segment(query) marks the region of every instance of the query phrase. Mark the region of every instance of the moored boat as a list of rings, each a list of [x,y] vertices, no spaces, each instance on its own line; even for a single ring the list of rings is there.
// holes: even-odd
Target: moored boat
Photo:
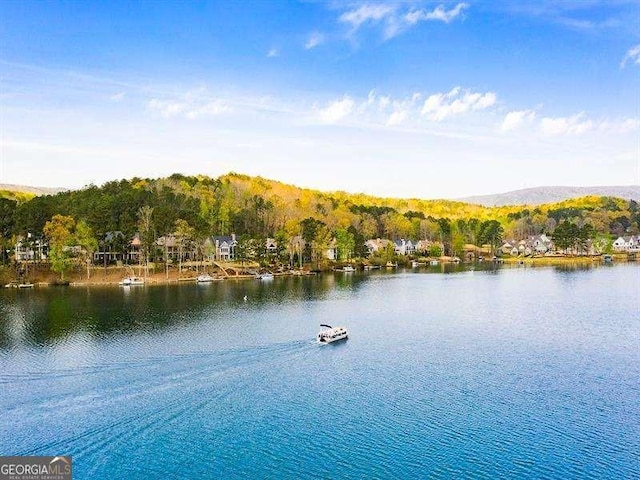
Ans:
[[[334,327],[324,324],[319,325],[324,328],[317,335],[318,342],[323,343],[330,343],[348,338],[348,333],[345,328],[340,326]]]
[[[202,274],[197,276],[196,281],[198,283],[208,283],[213,281],[214,279],[213,277],[207,274]]]
[[[342,271],[340,272],[350,273],[355,272],[355,268],[353,266],[349,265],[346,265],[341,268],[338,268],[334,270],[337,271]]]
[[[139,277],[131,276],[133,277],[127,277],[125,278],[121,281],[119,283],[120,286],[131,286],[144,285],[144,279]]]

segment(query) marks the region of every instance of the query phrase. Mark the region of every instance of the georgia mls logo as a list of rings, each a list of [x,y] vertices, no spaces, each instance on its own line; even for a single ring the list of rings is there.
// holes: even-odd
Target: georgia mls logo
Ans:
[[[11,456],[13,457],[0,457],[0,480],[71,480],[72,476],[72,465],[70,456],[40,457],[33,456],[29,457]]]
[[[49,474],[70,474],[71,470],[71,465],[70,456],[69,458],[62,456],[55,456],[49,463]]]

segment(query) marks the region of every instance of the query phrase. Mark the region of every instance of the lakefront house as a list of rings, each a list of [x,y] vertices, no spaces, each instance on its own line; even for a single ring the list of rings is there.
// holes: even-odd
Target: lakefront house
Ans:
[[[624,252],[636,251],[640,250],[640,236],[620,236],[612,244],[613,251]]]
[[[213,236],[214,256],[215,260],[229,261],[235,259],[235,252],[237,245],[237,240],[235,234],[231,234],[231,236]]]
[[[30,233],[28,233],[26,237],[19,236],[14,247],[14,257],[17,262],[38,261],[46,260],[47,256],[46,252],[48,247],[47,243],[42,238],[37,238]]]
[[[395,252],[399,255],[407,256],[408,255],[412,255],[415,251],[414,243],[410,240],[400,239],[394,241],[394,248]]]

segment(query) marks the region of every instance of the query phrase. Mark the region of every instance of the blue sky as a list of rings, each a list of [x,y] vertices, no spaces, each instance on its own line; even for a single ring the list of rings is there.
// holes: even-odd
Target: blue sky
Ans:
[[[216,176],[231,171],[267,177],[306,187],[400,197],[448,198],[544,185],[640,184],[640,1],[394,1],[306,1],[128,2],[49,2],[9,1],[0,3],[0,183],[74,187],[121,178],[163,176],[176,172]]]

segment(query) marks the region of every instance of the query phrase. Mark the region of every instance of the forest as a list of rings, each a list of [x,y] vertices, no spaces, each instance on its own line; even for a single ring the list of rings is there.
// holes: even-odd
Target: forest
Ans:
[[[238,238],[251,239],[275,238],[281,246],[300,236],[309,244],[321,245],[336,238],[342,259],[366,256],[364,241],[373,238],[428,240],[441,242],[446,254],[456,254],[466,244],[499,246],[506,239],[522,239],[544,233],[565,245],[585,236],[596,238],[605,243],[620,235],[637,234],[640,230],[640,210],[637,202],[618,198],[590,196],[535,207],[521,206],[487,207],[454,201],[387,198],[341,192],[324,192],[301,188],[276,181],[233,173],[216,178],[178,174],[156,179],[135,178],[109,182],[100,186],[90,185],[82,189],[41,196],[0,193],[0,239],[5,263],[18,237],[53,239],[53,217],[72,233],[79,229],[82,236],[101,243],[108,232],[120,231],[129,239],[138,233],[146,246],[162,236],[179,234],[195,243],[214,236],[235,234]],[[68,236],[61,243],[71,243],[79,237]]]

